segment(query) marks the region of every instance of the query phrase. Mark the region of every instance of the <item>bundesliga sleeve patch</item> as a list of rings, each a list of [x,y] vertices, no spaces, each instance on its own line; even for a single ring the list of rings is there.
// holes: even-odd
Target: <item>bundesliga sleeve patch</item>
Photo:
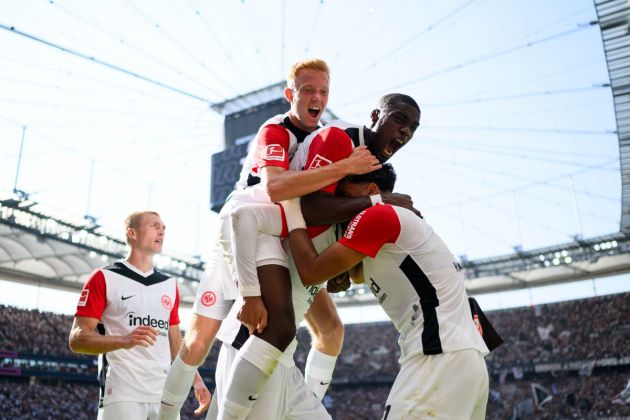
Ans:
[[[77,306],[86,306],[88,298],[89,292],[89,290],[85,289],[83,290],[82,290]]]
[[[265,155],[265,160],[272,161],[285,161],[285,149],[277,144],[276,144],[266,146]]]
[[[311,162],[311,163],[307,169],[312,169],[331,164],[333,162],[330,160],[325,158],[318,154],[317,153]]]

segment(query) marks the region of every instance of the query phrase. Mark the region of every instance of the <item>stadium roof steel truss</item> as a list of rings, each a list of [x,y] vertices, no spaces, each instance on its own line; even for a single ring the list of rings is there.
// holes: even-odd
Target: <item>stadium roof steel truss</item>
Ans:
[[[80,221],[60,218],[40,211],[37,203],[25,198],[13,197],[0,199],[0,275],[9,280],[74,290],[81,289],[88,276],[96,269],[114,260],[122,258],[127,254],[127,246],[124,241],[102,232],[100,227],[88,220]],[[165,255],[158,258],[156,264],[161,271],[177,278],[180,284],[181,301],[191,303],[194,298],[197,283],[201,277],[203,264],[196,259]]]
[[[620,232],[586,240],[577,239],[573,242],[529,251],[471,261],[462,261],[468,290],[473,294],[525,288],[530,286],[565,282],[630,272],[630,2],[626,0],[595,0],[613,96],[619,142],[622,185]],[[61,288],[80,289],[87,277],[93,270],[114,259],[122,258],[126,253],[126,243],[102,232],[100,227],[88,221],[69,221],[37,210],[38,204],[17,194],[10,198],[0,198],[0,273],[6,279]],[[197,282],[201,278],[203,262],[188,258],[164,256],[155,264],[166,273],[179,278],[182,303],[193,302]],[[215,111],[224,114],[278,95],[285,85],[278,83],[212,107]],[[375,303],[368,287],[361,286],[339,294],[336,299],[339,307]]]
[[[630,232],[630,3],[626,0],[596,0],[595,5],[602,37],[613,97],[619,142],[622,185],[621,232]]]

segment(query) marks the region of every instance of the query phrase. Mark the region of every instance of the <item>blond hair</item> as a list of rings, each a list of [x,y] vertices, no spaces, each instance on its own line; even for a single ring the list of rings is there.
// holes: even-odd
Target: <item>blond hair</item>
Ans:
[[[129,228],[137,229],[140,225],[143,218],[146,214],[152,214],[161,217],[158,213],[154,211],[136,211],[127,216],[124,223],[125,227],[126,241],[130,245],[130,239],[127,232]]]
[[[314,58],[312,59],[307,59],[294,63],[289,70],[287,77],[287,86],[292,89],[295,88],[295,80],[301,70],[312,70],[325,72],[329,78],[329,69],[328,64],[323,60]]]

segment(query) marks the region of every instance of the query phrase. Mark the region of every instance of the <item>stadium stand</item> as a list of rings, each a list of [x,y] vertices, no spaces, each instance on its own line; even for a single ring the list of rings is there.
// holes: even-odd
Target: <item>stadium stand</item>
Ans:
[[[491,378],[488,419],[523,418],[630,418],[630,396],[618,397],[630,378],[630,292],[587,299],[490,312],[486,313],[506,342],[486,358]],[[98,394],[95,357],[78,357],[67,349],[67,335],[73,318],[69,316],[0,306],[0,419],[70,418],[67,413],[76,419],[95,417]],[[387,395],[398,369],[397,359],[399,354],[396,332],[389,322],[347,325],[344,346],[338,361],[332,386],[324,402],[334,419],[380,419]],[[298,335],[299,345],[295,356],[297,364],[303,368],[309,345],[308,332],[302,328]],[[206,380],[211,380],[218,350],[214,349],[201,371]],[[183,419],[193,418],[194,402],[190,397],[182,414]]]

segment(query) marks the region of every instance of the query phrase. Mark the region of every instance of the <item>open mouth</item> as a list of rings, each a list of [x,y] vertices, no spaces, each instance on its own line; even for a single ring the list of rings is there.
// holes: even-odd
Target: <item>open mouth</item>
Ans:
[[[308,114],[315,118],[319,116],[321,109],[320,107],[314,106],[310,106],[308,109]]]
[[[383,151],[383,156],[387,159],[391,157],[394,153],[404,145],[403,141],[399,139],[393,139],[388,142],[386,147]]]

